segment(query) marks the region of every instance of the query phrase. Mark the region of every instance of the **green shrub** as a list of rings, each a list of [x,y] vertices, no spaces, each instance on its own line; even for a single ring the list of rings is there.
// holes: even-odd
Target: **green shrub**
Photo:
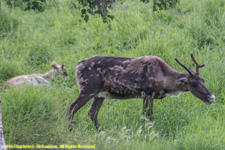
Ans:
[[[115,18],[113,16],[108,14],[108,8],[112,8],[112,3],[115,1],[111,0],[78,0],[79,2],[79,3],[83,5],[83,9],[81,11],[81,17],[87,22],[89,19],[88,13],[92,15],[100,14],[102,16],[103,20],[103,22],[108,22],[109,20],[107,19],[111,19]]]
[[[29,10],[32,9],[40,11],[44,11],[43,4],[43,3],[47,1],[45,0],[25,0],[23,1],[27,2],[27,8],[26,6],[25,10]]]
[[[161,10],[173,7],[175,7],[177,3],[179,3],[180,0],[154,0],[153,7],[153,11]]]
[[[10,8],[17,7],[18,7],[23,10],[28,10],[32,9],[40,11],[44,11],[43,4],[44,2],[45,4],[46,0],[18,0],[14,1],[10,0],[6,2],[8,3],[7,4]]]

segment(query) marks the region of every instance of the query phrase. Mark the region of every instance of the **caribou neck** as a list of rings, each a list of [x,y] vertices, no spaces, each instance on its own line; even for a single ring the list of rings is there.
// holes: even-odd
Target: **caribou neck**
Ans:
[[[167,78],[167,80],[164,88],[165,88],[166,91],[171,92],[185,92],[189,91],[188,89],[188,85],[187,83],[179,84],[178,85],[178,80],[182,78],[188,78],[189,74],[179,73],[181,72],[173,71],[175,72],[171,73],[170,74]]]
[[[44,74],[41,74],[41,76],[47,80],[49,80],[53,81],[53,78],[56,73],[55,74],[55,70],[52,70]]]

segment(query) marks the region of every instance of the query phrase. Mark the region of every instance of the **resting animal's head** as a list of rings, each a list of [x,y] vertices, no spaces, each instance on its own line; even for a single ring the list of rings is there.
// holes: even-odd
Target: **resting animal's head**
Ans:
[[[57,75],[62,76],[68,76],[68,72],[66,68],[63,64],[61,65],[59,65],[54,61],[51,66],[54,70]]]

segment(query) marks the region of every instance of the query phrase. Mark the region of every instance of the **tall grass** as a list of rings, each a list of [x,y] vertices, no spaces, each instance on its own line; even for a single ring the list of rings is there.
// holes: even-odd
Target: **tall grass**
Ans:
[[[51,144],[56,145],[64,144],[73,145],[91,145],[95,144],[97,149],[164,149],[168,150],[181,149],[195,149],[199,150],[206,149],[225,149],[225,128],[224,124],[225,118],[224,110],[225,88],[225,58],[224,46],[225,40],[225,14],[225,1],[211,0],[183,0],[174,8],[157,12],[152,12],[152,4],[145,4],[131,0],[122,5],[117,3],[111,13],[116,17],[111,23],[111,29],[102,21],[101,17],[95,16],[91,17],[88,23],[83,22],[80,16],[79,4],[74,5],[68,0],[64,1],[47,1],[44,12],[32,11],[23,11],[23,6],[10,9],[3,1],[0,13],[0,88],[10,78],[18,75],[36,73],[44,73],[51,69],[50,64],[54,60],[58,63],[64,63],[69,72],[69,76],[65,79],[59,80],[50,87],[27,87],[23,89],[5,91],[1,91],[4,133],[7,144],[26,144],[33,145],[40,144],[47,145]],[[154,110],[155,122],[143,121],[141,114],[141,100],[135,99],[123,101],[117,100],[105,100],[98,116],[102,131],[97,133],[87,113],[91,104],[91,100],[74,115],[73,132],[68,132],[67,128],[68,118],[67,111],[70,104],[75,100],[79,93],[79,89],[74,76],[76,65],[79,61],[94,55],[111,56],[136,57],[146,55],[156,55],[162,58],[173,68],[181,72],[186,71],[176,63],[174,58],[178,57],[184,64],[193,68],[194,64],[189,54],[193,52],[198,62],[207,64],[200,70],[200,74],[205,80],[205,84],[216,97],[216,102],[210,105],[206,105],[189,93],[175,98],[167,98],[155,101]]]

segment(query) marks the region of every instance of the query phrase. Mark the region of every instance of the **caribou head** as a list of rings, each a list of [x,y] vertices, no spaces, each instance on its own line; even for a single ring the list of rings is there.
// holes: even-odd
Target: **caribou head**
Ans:
[[[188,71],[189,75],[188,76],[181,79],[182,83],[187,85],[189,91],[195,96],[200,99],[206,104],[210,104],[215,101],[215,97],[207,88],[204,84],[204,79],[200,77],[199,73],[199,69],[205,66],[205,64],[201,65],[198,64],[193,55],[192,53],[191,56],[191,57],[194,62],[196,65],[196,73],[192,68],[188,68],[184,65],[176,58],[175,59],[179,65],[181,65],[184,69]]]
[[[62,64],[63,65],[59,65],[54,61],[51,66],[54,70],[56,75],[64,77],[62,76],[68,76],[68,73],[66,67]]]

